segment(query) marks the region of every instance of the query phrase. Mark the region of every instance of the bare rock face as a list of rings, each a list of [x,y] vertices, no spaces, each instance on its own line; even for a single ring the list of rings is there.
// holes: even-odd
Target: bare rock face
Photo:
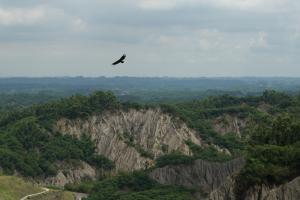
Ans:
[[[233,176],[229,176],[223,184],[219,187],[211,192],[208,197],[209,200],[236,200],[234,191],[235,183]]]
[[[69,162],[60,162],[56,163],[56,165],[59,169],[59,170],[56,176],[47,178],[44,182],[50,185],[63,186],[68,183],[74,183],[82,180],[86,178],[93,180],[95,179],[97,174],[95,169],[88,164],[82,161],[76,160],[77,161]]]
[[[298,177],[293,180],[285,184],[281,185],[277,187],[263,186],[257,186],[251,189],[247,192],[245,200],[296,200],[300,199],[300,177]]]
[[[245,119],[241,119],[235,116],[229,115],[224,115],[212,120],[213,129],[218,133],[222,135],[224,135],[228,133],[233,133],[237,135],[239,137],[241,137],[241,133],[244,128],[245,128],[247,123]]]
[[[272,107],[271,105],[264,102],[261,102],[258,107],[258,110],[261,112],[268,113]]]
[[[296,200],[300,199],[300,177],[298,177],[293,180],[285,184],[275,187],[277,186],[268,186],[264,185],[260,186],[254,186],[247,191],[243,200]],[[237,183],[235,182],[233,177],[229,177],[225,183],[223,184],[218,188],[212,192],[211,192],[209,196],[209,200],[239,200],[242,198],[236,198],[235,194],[234,193],[234,188]]]
[[[237,173],[242,169],[245,164],[245,160],[242,157],[225,163],[217,163],[200,160],[196,160],[192,165],[180,165],[172,166],[172,165],[156,169],[150,173],[150,177],[162,184],[169,185],[175,184],[198,190],[199,192],[194,195],[197,200],[241,200],[241,198],[237,198],[234,192],[234,189],[237,183],[234,178]],[[300,177],[298,177],[293,180],[285,184],[278,186],[255,186],[248,190],[243,200],[296,200],[300,199]]]
[[[187,155],[193,154],[185,142],[189,140],[196,144],[201,145],[201,141],[199,137],[196,136],[196,132],[190,129],[183,123],[178,120],[172,119],[172,117],[163,113],[160,109],[136,110],[128,110],[128,112],[122,111],[111,113],[108,112],[101,115],[93,116],[85,120],[80,119],[76,120],[61,119],[57,123],[56,130],[64,134],[70,134],[78,137],[84,134],[90,135],[97,145],[97,153],[105,156],[115,162],[117,171],[131,171],[141,169],[153,165],[155,158],[173,151],[179,151]]]
[[[232,174],[237,172],[244,166],[245,162],[244,158],[239,158],[234,160],[222,163],[213,162],[209,162],[201,160],[196,160],[193,164],[189,165],[172,165],[161,168],[156,169],[150,173],[150,177],[158,182],[162,184],[170,185],[172,184],[179,185],[198,190],[202,191],[208,194],[214,190],[220,187],[227,179]]]

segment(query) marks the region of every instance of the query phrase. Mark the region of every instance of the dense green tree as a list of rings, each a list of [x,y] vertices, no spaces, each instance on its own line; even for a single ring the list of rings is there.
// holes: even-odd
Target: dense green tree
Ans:
[[[185,200],[192,199],[192,191],[180,187],[172,186],[163,186],[158,184],[149,178],[145,172],[135,172],[130,174],[122,174],[116,177],[111,178],[101,181],[94,185],[89,197],[88,196],[88,200],[149,200]]]
[[[262,122],[255,128],[253,128],[250,138],[250,145],[247,149],[246,159],[247,163],[240,173],[237,179],[239,186],[236,188],[238,197],[242,198],[248,188],[252,187],[255,185],[265,184],[270,185],[277,184],[281,184],[295,177],[300,175],[300,132],[299,134],[300,126],[300,120],[286,113],[284,113],[272,119],[271,123]]]
[[[102,156],[95,154],[95,144],[87,134],[84,134],[79,138],[65,134],[54,132],[52,123],[59,118],[68,118],[70,119],[87,117],[94,113],[100,113],[104,111],[112,111],[120,106],[115,97],[110,92],[97,92],[87,97],[79,95],[78,94],[66,99],[62,99],[54,102],[34,106],[16,111],[8,112],[0,115],[0,163],[1,167],[5,172],[10,173],[16,170],[26,176],[36,176],[53,175],[57,172],[53,163],[57,161],[72,160],[83,160],[99,168],[107,169],[112,169],[114,166],[113,162]]]

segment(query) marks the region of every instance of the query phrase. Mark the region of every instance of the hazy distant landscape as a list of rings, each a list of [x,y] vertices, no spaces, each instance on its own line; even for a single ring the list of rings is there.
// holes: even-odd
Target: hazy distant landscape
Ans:
[[[83,93],[88,93],[94,90],[111,90],[120,93],[120,94],[125,93],[147,91],[161,91],[159,90],[174,91],[183,90],[201,92],[209,90],[222,91],[236,91],[242,94],[261,92],[268,89],[272,89],[281,91],[294,92],[300,90],[300,78],[276,77],[260,77],[262,78],[253,77],[227,78],[229,77],[217,78],[212,77],[208,78],[166,78],[129,77],[111,77],[113,78],[105,77],[92,78],[84,77],[55,77],[53,78],[0,78],[0,91],[8,93],[19,92],[35,92],[46,91],[72,93],[76,92]]]
[[[98,90],[111,91],[122,101],[131,101],[143,103],[157,103],[167,101],[183,101],[203,98],[211,96],[226,94],[236,96],[261,95],[266,90],[272,90],[281,91],[290,94],[296,94],[300,89],[300,78],[257,78],[253,77],[229,78],[155,78],[121,77],[108,78],[106,77],[91,78],[77,77],[65,77],[63,78],[0,78],[0,86],[1,106],[17,103],[21,105],[29,105],[33,103],[40,103],[76,94],[81,94],[86,95]],[[16,98],[18,96],[23,98]]]

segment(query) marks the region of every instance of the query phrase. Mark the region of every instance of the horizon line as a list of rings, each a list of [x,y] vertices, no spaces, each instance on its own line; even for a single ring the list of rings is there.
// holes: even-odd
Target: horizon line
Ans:
[[[63,79],[70,78],[83,78],[88,79],[107,78],[143,78],[148,79],[146,78],[169,79],[220,79],[224,78],[229,79],[250,78],[260,78],[258,79],[264,78],[266,79],[271,78],[275,78],[294,79],[299,79],[300,77],[300,76],[196,76],[181,76],[183,77],[177,76],[124,76],[84,76],[78,75],[80,76],[0,76],[0,79],[22,79],[20,78],[29,79],[52,79],[59,78]]]

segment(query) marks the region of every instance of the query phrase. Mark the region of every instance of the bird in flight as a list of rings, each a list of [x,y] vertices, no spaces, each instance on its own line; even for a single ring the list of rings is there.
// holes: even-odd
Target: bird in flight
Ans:
[[[124,55],[118,60],[111,65],[116,65],[120,63],[124,63],[125,57],[126,59],[126,54],[122,54]]]

